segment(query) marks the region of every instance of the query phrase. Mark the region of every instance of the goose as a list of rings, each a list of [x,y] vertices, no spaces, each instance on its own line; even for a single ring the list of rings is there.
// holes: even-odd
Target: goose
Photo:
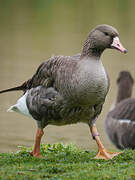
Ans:
[[[132,75],[127,71],[121,71],[119,74],[117,81],[117,86],[118,86],[117,90],[116,101],[112,110],[110,111],[109,111],[105,119],[105,126],[106,132],[111,142],[119,149],[123,149],[128,148],[135,149],[135,98],[131,98],[132,94],[133,87],[134,81]]]
[[[114,27],[104,24],[95,27],[89,34],[84,43],[81,53],[76,55],[70,56],[54,56],[47,60],[42,63],[38,68],[35,74],[27,81],[26,81],[21,85],[17,87],[4,90],[0,92],[1,93],[18,90],[22,90],[24,93],[22,97],[17,101],[18,102],[7,110],[11,112],[14,111],[23,114],[33,119],[37,122],[37,129],[34,147],[31,155],[35,157],[40,157],[40,145],[41,139],[44,133],[44,128],[48,125],[58,125],[58,126],[76,123],[80,122],[88,124],[91,133],[93,138],[96,142],[98,147],[98,152],[95,158],[110,159],[119,153],[108,152],[104,147],[101,141],[95,124],[98,116],[100,113],[109,89],[109,78],[103,65],[101,60],[101,56],[103,52],[106,48],[116,49],[124,53],[128,52],[127,51],[120,42],[118,32]]]

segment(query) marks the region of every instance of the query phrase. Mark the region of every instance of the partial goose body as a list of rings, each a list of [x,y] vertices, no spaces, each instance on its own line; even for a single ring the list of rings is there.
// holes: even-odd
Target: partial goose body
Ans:
[[[106,132],[108,136],[111,141],[117,148],[121,149],[130,148],[135,149],[135,98],[131,98],[133,85],[133,79],[131,75],[128,71],[123,71],[121,72],[120,73],[117,82],[118,86],[118,90],[116,100],[115,106],[107,115],[105,121],[105,126]]]
[[[50,59],[44,63],[40,68],[45,70],[44,66],[46,67],[51,66],[50,63],[57,64],[54,62],[59,62],[58,64],[62,61],[65,67],[69,66],[72,68],[68,69],[68,68],[63,71],[61,70],[61,66],[57,66],[52,73],[52,77],[56,77],[55,83],[52,85],[55,87],[49,87],[47,88],[43,86],[38,86],[34,88],[27,90],[23,97],[21,97],[15,105],[11,106],[9,110],[19,112],[26,115],[30,117],[31,116],[38,121],[38,125],[43,128],[48,124],[59,125],[63,125],[75,123],[80,122],[84,122],[88,124],[91,123],[90,120],[93,116],[94,118],[95,111],[99,111],[102,107],[105,97],[108,91],[108,78],[104,68],[101,61],[95,61],[88,59],[84,59],[78,62],[76,59],[69,57],[55,56]],[[40,71],[40,76],[42,70],[38,69],[39,72],[36,75],[37,77]],[[33,84],[36,78],[34,77]],[[72,63],[75,66],[71,66]],[[94,73],[92,72],[94,68]],[[86,79],[86,81],[83,80]]]
[[[44,62],[39,66],[36,72],[31,79],[25,82],[20,86],[13,88],[1,91],[0,93],[16,90],[24,90],[24,96],[18,100],[17,104],[10,107],[9,111],[16,111],[31,117],[37,121],[37,125],[38,127],[37,131],[35,144],[34,149],[31,154],[36,157],[40,157],[40,142],[43,135],[43,130],[48,124],[59,125],[63,125],[81,122],[87,123],[89,125],[92,135],[96,141],[99,149],[99,151],[96,157],[109,159],[118,153],[108,153],[104,148],[100,140],[95,124],[95,122],[102,109],[109,87],[109,79],[100,59],[101,55],[106,48],[114,48],[122,52],[126,53],[126,49],[122,46],[119,40],[117,30],[111,26],[107,25],[100,25],[93,29],[88,36],[84,44],[81,54],[70,56],[55,56]]]

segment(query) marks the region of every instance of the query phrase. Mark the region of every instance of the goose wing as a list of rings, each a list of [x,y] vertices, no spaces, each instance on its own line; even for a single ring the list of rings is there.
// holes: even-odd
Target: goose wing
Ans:
[[[127,120],[135,121],[135,98],[128,98],[124,100],[119,103],[114,110],[110,112],[110,115],[114,118],[119,120],[123,119],[122,120],[126,119],[125,120],[129,119]]]
[[[49,59],[48,60],[43,62],[38,68],[36,72],[33,76],[32,78],[25,82],[26,90],[39,86],[43,86],[47,88],[50,87],[52,87],[58,89],[58,81],[65,81],[64,77],[69,78],[69,77],[72,73],[74,70],[75,65],[76,67],[76,62],[79,60],[80,56],[80,54],[76,54],[78,55],[70,56],[54,56]],[[59,80],[58,78],[58,74],[60,74],[59,76]]]

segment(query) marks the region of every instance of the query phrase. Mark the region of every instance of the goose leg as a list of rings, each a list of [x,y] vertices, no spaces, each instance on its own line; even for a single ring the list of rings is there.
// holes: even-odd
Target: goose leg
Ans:
[[[93,124],[90,128],[93,138],[94,139],[95,139],[98,146],[98,152],[95,158],[98,159],[111,159],[115,156],[119,155],[121,152],[108,152],[104,147],[99,137],[99,135],[95,124]]]
[[[40,145],[41,139],[43,135],[44,134],[43,129],[39,128],[37,130],[35,142],[33,151],[30,153],[32,156],[36,157],[40,157]]]

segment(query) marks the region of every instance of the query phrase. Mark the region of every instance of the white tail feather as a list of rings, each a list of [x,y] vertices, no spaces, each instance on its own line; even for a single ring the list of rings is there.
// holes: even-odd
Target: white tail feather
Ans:
[[[20,113],[29,117],[32,117],[31,114],[30,114],[26,104],[27,91],[17,102],[16,104],[11,106],[7,111],[10,112],[16,112]]]

